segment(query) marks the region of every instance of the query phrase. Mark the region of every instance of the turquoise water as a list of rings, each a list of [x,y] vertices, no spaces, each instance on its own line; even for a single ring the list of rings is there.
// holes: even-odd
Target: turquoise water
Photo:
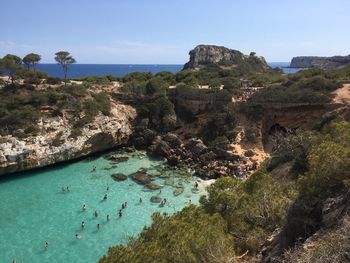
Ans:
[[[159,160],[151,160],[142,152],[127,154],[120,152],[123,156],[128,155],[132,157],[126,162],[117,164],[118,167],[111,170],[104,170],[114,164],[102,157],[92,160],[86,160],[18,174],[10,175],[0,179],[0,200],[1,206],[0,227],[0,263],[11,262],[15,259],[19,262],[31,263],[40,262],[97,262],[100,257],[107,253],[108,247],[121,243],[125,244],[130,236],[138,234],[144,226],[151,223],[151,216],[155,211],[171,213],[181,210],[191,199],[192,203],[198,203],[200,195],[205,193],[204,185],[199,185],[200,192],[195,194],[191,190],[195,180],[189,175],[179,178],[179,172],[167,169],[162,170],[162,175],[168,175],[175,178],[175,183],[182,181],[185,188],[185,192],[175,198],[173,194],[174,186],[165,185],[165,179],[157,178],[154,182],[166,186],[160,191],[145,191],[144,187],[135,183],[130,179],[120,182],[114,181],[110,175],[117,172],[121,172],[127,175],[136,171],[142,167],[149,168],[149,173],[161,170],[165,163]],[[164,207],[151,203],[150,199],[154,194],[167,199],[168,204]],[[120,219],[117,214],[123,202],[128,202],[128,207],[123,210],[123,215]],[[49,243],[49,247],[45,252],[44,243],[46,239]],[[69,186],[70,192],[63,192],[62,187]],[[81,221],[85,221],[85,229],[81,230]],[[88,206],[85,212],[81,209],[84,203]],[[90,172],[93,166],[97,167],[97,172]],[[93,214],[96,209],[99,214],[96,219]],[[110,222],[106,220],[106,214],[110,214]],[[103,198],[107,192],[108,198],[105,202]],[[81,235],[81,239],[76,239],[75,234]],[[96,230],[99,222],[101,230]],[[143,202],[138,202],[141,197]]]

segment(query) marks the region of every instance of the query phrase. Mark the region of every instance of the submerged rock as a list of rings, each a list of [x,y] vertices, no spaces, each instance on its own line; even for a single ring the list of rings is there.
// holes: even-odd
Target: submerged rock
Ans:
[[[136,172],[136,173],[130,175],[131,178],[138,183],[144,185],[151,183],[151,179],[147,175],[140,173]]]
[[[147,172],[147,168],[143,167],[141,167],[137,172],[137,173],[146,174]]]
[[[154,183],[148,183],[150,184],[146,184],[145,187],[151,190],[158,190],[162,188],[163,187],[159,185]]]
[[[111,176],[114,180],[119,181],[123,181],[127,179],[127,176],[121,173],[115,173],[117,174],[112,174]]]
[[[175,182],[173,178],[167,178],[165,181],[165,185],[172,185],[170,186],[174,185]]]
[[[173,195],[176,196],[177,196],[183,193],[184,191],[184,187],[178,187],[173,191]]]
[[[157,196],[152,196],[150,199],[151,202],[154,203],[160,203],[162,199],[161,197]]]
[[[112,155],[108,157],[107,158],[107,159],[116,163],[118,163],[125,162],[129,160],[129,157],[127,156],[122,156]]]

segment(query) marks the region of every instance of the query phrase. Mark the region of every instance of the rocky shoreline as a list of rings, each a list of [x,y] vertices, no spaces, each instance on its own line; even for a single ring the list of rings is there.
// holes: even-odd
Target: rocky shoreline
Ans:
[[[190,168],[195,175],[201,178],[208,179],[218,178],[224,176],[233,176],[240,178],[244,178],[258,168],[258,163],[251,161],[248,157],[239,155],[231,151],[227,150],[227,146],[223,145],[218,145],[214,147],[209,147],[204,144],[202,140],[196,138],[192,138],[188,140],[184,140],[174,133],[169,132],[163,135],[159,135],[150,129],[136,128],[130,140],[129,145],[135,146],[137,148],[146,150],[150,155],[157,156],[161,156],[165,158],[170,166],[180,166],[184,165]]]

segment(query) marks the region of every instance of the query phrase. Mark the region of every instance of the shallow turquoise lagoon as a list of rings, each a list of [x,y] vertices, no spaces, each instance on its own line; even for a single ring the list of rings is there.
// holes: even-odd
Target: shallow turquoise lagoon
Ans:
[[[106,171],[114,164],[102,157],[95,159],[88,159],[73,163],[59,165],[52,167],[8,176],[0,178],[0,263],[6,263],[16,259],[17,263],[56,262],[82,262],[86,263],[97,262],[99,258],[105,254],[110,246],[127,242],[130,236],[138,234],[144,226],[151,223],[151,216],[155,211],[173,213],[180,210],[187,205],[190,199],[192,203],[198,203],[200,195],[205,193],[204,185],[199,184],[199,193],[193,193],[192,189],[195,178],[187,176],[178,177],[179,172],[172,170],[162,170],[164,163],[160,160],[151,160],[143,152],[127,153],[119,151],[122,156],[128,155],[130,159],[126,162],[117,164],[118,167]],[[165,185],[165,179],[157,178],[155,182],[165,187],[160,191],[145,191],[143,186],[137,184],[130,179],[120,182],[114,181],[110,175],[119,172],[129,175],[142,167],[148,168],[150,173],[161,170],[163,175],[166,174],[175,178],[175,185],[182,181],[186,191],[177,197],[173,196],[174,186]],[[149,201],[154,194],[167,199],[167,205],[162,207]],[[124,202],[128,202],[128,207],[123,210],[123,216],[119,219],[118,212]],[[49,243],[49,249],[45,252],[44,243],[46,239]],[[71,192],[63,192],[61,188],[67,186]],[[81,221],[85,221],[85,229],[81,230]],[[85,212],[81,209],[84,203],[88,206]],[[96,209],[99,214],[96,219],[93,214]],[[97,167],[96,172],[91,172],[93,166]],[[105,202],[103,198],[107,192],[108,198]],[[81,239],[76,239],[75,234],[81,235]],[[108,213],[110,217],[110,221],[105,220]],[[101,230],[96,230],[99,222]],[[139,202],[142,197],[143,203]]]

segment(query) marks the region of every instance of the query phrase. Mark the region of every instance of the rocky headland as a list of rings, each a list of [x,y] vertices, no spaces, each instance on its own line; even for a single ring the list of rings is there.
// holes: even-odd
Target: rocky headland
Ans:
[[[334,69],[339,67],[348,66],[350,65],[350,55],[346,56],[342,56],[324,57],[310,56],[306,56],[294,57],[291,61],[290,67],[295,68],[307,68],[316,67],[324,69]]]
[[[189,62],[184,65],[184,69],[199,69],[204,67],[216,65],[224,68],[237,67],[252,67],[256,70],[259,71],[269,68],[264,58],[256,56],[254,52],[251,52],[250,55],[245,55],[239,51],[220,46],[210,45],[199,45],[189,52],[190,58]]]

